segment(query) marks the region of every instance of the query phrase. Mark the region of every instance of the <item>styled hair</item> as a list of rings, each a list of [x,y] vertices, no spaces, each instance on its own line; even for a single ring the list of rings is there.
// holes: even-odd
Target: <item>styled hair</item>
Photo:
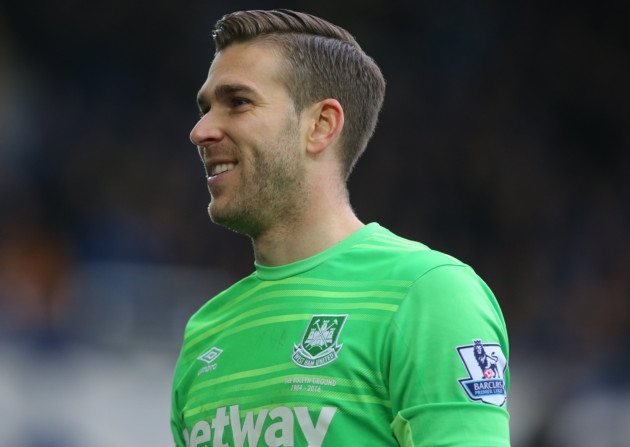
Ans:
[[[344,111],[345,121],[340,137],[341,145],[340,157],[343,176],[347,179],[373,134],[383,102],[385,90],[385,81],[380,70],[372,58],[366,55],[352,35],[345,30],[320,18],[304,13],[281,9],[268,11],[256,10],[236,12],[224,16],[216,23],[213,36],[217,54],[232,44],[248,42],[261,42],[279,49],[286,62],[286,67],[282,76],[296,109],[300,113],[307,107],[326,98],[333,98],[339,101]]]

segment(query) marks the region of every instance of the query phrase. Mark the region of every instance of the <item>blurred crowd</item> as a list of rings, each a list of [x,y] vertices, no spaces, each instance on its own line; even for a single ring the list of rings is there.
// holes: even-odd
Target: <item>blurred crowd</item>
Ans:
[[[102,261],[217,269],[237,279],[253,270],[253,257],[247,239],[210,224],[206,211],[208,199],[202,166],[187,136],[197,118],[195,98],[214,54],[209,30],[220,15],[239,9],[283,7],[315,13],[347,28],[382,68],[389,86],[377,133],[350,179],[351,200],[363,222],[376,221],[400,234],[446,252],[472,265],[494,290],[504,311],[514,353],[524,353],[516,363],[536,365],[540,379],[551,372],[551,365],[566,365],[564,387],[630,387],[621,371],[629,367],[630,339],[630,54],[626,19],[630,14],[630,2],[577,3],[412,1],[330,2],[282,1],[183,2],[110,0],[93,2],[35,0],[0,4],[0,337],[46,344],[73,332],[66,317],[82,298],[73,291],[74,274],[81,266]],[[542,426],[536,446],[553,445]]]

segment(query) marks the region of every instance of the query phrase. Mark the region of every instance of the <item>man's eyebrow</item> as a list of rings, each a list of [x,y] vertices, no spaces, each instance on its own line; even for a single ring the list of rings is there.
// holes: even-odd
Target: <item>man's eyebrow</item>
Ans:
[[[215,87],[214,93],[216,98],[220,98],[225,96],[229,96],[238,93],[244,93],[255,94],[254,89],[249,86],[242,84],[220,84]]]

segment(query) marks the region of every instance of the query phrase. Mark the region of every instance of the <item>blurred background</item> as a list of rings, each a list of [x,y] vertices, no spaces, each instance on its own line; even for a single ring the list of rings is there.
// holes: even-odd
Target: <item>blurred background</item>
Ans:
[[[493,289],[502,306],[510,334],[512,386],[509,402],[513,447],[630,446],[630,98],[629,3],[445,1],[208,1],[72,0],[0,2],[0,447],[93,447],[172,446],[169,429],[170,381],[186,319],[208,298],[254,269],[250,241],[211,224],[206,213],[208,198],[202,165],[187,137],[197,118],[195,97],[214,55],[210,32],[215,21],[231,10],[285,7],[313,13],[347,28],[382,68],[389,85],[378,131],[350,180],[352,201],[363,222],[376,221],[405,237],[415,239],[470,263]]]

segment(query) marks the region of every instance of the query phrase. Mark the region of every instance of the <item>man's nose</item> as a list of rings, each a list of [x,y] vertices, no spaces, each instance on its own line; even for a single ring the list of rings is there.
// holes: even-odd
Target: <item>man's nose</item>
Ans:
[[[211,111],[209,111],[201,117],[192,130],[190,134],[190,139],[193,144],[197,146],[202,146],[218,141],[224,136],[219,122]]]

